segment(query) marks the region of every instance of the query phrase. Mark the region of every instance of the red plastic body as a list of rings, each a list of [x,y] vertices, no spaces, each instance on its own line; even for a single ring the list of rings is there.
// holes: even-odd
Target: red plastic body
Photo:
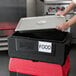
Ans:
[[[70,64],[69,57],[68,55],[67,58],[65,65],[62,66],[58,64],[49,63],[43,62],[35,62],[31,60],[22,59],[14,58],[10,58],[9,67],[9,71],[16,72],[20,73],[33,75],[38,76],[67,76],[69,69]]]

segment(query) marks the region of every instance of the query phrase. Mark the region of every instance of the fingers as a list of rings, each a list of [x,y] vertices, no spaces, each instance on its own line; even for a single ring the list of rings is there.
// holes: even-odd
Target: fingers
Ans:
[[[58,16],[62,15],[62,11],[57,12],[55,15],[59,15]]]
[[[59,26],[56,26],[56,29],[61,30],[61,25],[57,25]]]
[[[65,25],[62,24],[60,24],[56,26],[56,29],[63,31],[65,30],[63,26]]]
[[[64,29],[60,27],[56,27],[56,29],[63,31],[64,31]]]
[[[65,12],[62,11],[60,11],[55,14],[56,15],[60,16],[61,15],[65,15],[63,13]]]
[[[57,16],[60,15],[60,12],[58,12],[54,14]]]

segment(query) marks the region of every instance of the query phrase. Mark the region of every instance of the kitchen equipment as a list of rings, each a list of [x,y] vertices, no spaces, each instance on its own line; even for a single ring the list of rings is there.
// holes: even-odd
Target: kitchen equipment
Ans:
[[[65,17],[63,16],[42,16],[40,17],[33,17],[25,18],[21,18],[21,19],[18,24],[16,29],[15,30],[15,31],[19,31],[30,30],[34,30],[45,29],[56,28],[57,25],[63,22],[65,22]]]
[[[61,22],[65,21],[65,18],[64,17],[56,16],[43,16],[41,17],[34,17],[28,18],[24,19],[26,18],[21,19],[15,31],[15,33],[13,33],[13,34],[9,36],[8,40],[9,44],[9,50],[8,52],[10,57],[16,57],[21,58],[34,60],[46,62],[59,64],[62,65],[65,63],[66,59],[67,56],[69,52],[70,40],[71,38],[69,33],[67,32],[63,32],[55,29],[57,24],[61,23]]]
[[[50,16],[55,15],[56,12],[66,10],[64,9],[68,7],[67,6],[71,3],[71,0],[44,0],[44,7],[43,5],[44,9],[44,15],[52,15]],[[72,37],[72,41],[71,42],[72,44],[76,44],[76,32],[75,27],[76,29],[76,24],[72,25],[74,26],[71,26],[70,30]],[[67,14],[66,15],[65,17],[66,21],[67,21],[76,14],[76,8],[75,8]]]

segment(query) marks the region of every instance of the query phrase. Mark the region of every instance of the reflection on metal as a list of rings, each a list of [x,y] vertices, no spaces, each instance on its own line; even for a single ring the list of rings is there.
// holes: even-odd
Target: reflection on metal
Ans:
[[[69,4],[70,4],[71,0],[45,0],[44,3],[44,15],[55,15],[56,12],[65,10]],[[70,31],[72,35],[72,43],[75,44],[76,44],[76,24],[75,24],[71,27]],[[76,14],[76,8],[73,9],[73,10],[68,13],[65,17],[66,21],[67,21],[71,18]],[[63,10],[63,8],[64,8],[64,9]]]
[[[56,28],[57,25],[63,22],[65,22],[65,17],[63,16],[42,16],[38,17],[33,17],[25,18],[21,18],[21,19],[18,24],[16,29],[14,30],[17,31],[21,31],[30,30],[34,30],[47,29],[51,29]]]
[[[17,23],[21,17],[26,17],[26,0],[0,0],[0,51],[3,51],[8,50],[8,42],[7,37],[14,32],[14,30],[16,27]]]
[[[31,17],[36,16],[36,0],[26,0],[26,11],[27,17]]]
[[[0,37],[0,51],[4,51],[8,50],[8,44],[7,37]]]

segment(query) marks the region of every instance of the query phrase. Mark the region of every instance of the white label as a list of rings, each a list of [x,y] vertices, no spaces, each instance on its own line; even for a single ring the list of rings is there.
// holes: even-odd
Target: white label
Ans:
[[[39,52],[52,53],[52,43],[51,42],[47,42],[39,41],[38,44],[38,50]]]

